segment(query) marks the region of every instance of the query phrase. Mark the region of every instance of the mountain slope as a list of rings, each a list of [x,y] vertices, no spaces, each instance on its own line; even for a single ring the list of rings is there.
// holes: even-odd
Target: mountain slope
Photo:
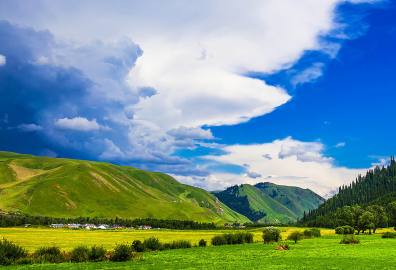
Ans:
[[[365,176],[358,176],[356,180],[348,185],[340,187],[338,193],[328,200],[317,209],[313,210],[306,216],[302,222],[312,222],[316,219],[320,219],[334,212],[338,209],[345,206],[351,206],[356,204],[361,206],[365,206],[373,204],[385,205],[388,203],[396,200],[396,162],[392,157],[390,163],[387,167],[377,167],[367,172]]]
[[[308,211],[317,207],[323,202],[323,198],[309,190],[296,187],[282,186],[269,183],[259,183],[254,186],[246,184],[238,186],[234,186],[229,188],[224,191],[214,193],[221,201],[232,209],[242,214],[256,222],[271,223],[284,223],[293,222],[303,216],[304,211]]]
[[[149,217],[161,219],[168,219],[191,220],[205,222],[247,222],[247,218],[240,214],[235,212],[219,201],[211,194],[201,189],[182,184],[166,174],[145,171],[125,166],[118,166],[106,163],[78,160],[41,157],[4,152],[0,152],[0,209],[6,211],[19,211],[26,214],[59,217],[76,217],[80,216],[99,217],[110,217],[139,218]]]

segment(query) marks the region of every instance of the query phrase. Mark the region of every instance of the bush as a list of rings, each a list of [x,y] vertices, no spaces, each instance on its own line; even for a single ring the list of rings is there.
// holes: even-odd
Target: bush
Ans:
[[[222,245],[226,245],[227,243],[227,241],[225,237],[223,236],[225,235],[216,235],[218,236],[214,236],[211,240],[211,244],[214,246]]]
[[[73,262],[85,262],[89,260],[89,258],[90,250],[85,246],[78,246],[74,248],[73,249],[70,253],[70,260]]]
[[[305,229],[303,233],[305,238],[321,237],[321,231],[319,229],[315,228],[310,228],[312,229]]]
[[[267,243],[275,242],[279,242],[281,239],[281,232],[278,228],[272,227],[265,227],[263,231],[263,237],[264,243],[269,244]]]
[[[253,243],[253,234],[249,232],[243,232],[245,233],[241,233],[243,234],[244,242],[245,243]]]
[[[26,257],[27,253],[25,249],[14,243],[3,238],[0,242],[0,265],[8,265],[14,263],[16,261]]]
[[[160,250],[161,248],[161,244],[158,238],[152,237],[149,238],[144,240],[143,245],[145,250],[149,250],[153,251]]]
[[[345,235],[350,234],[354,234],[354,228],[348,225],[344,225],[346,226],[341,226],[336,228],[335,231],[336,234],[343,234]]]
[[[385,232],[382,236],[382,238],[396,238],[396,233],[394,232]]]
[[[126,261],[130,260],[132,257],[133,256],[132,251],[130,246],[125,244],[118,244],[114,249],[110,257],[110,260],[113,261],[117,262]]]
[[[294,231],[292,232],[288,235],[287,240],[291,240],[295,242],[296,243],[302,239],[303,239],[304,235],[304,234],[299,231]]]
[[[65,261],[65,257],[63,253],[61,251],[59,247],[53,246],[51,247],[41,247],[36,250],[33,254],[33,257],[36,262],[43,263],[47,262],[50,263],[59,263]]]
[[[136,252],[143,252],[144,250],[144,244],[139,240],[134,240],[132,243],[132,249]]]
[[[90,250],[89,251],[89,260],[92,261],[104,261],[106,258],[106,250],[104,247],[100,246],[92,246]]]
[[[340,244],[356,244],[360,243],[359,239],[354,236],[356,235],[350,234],[348,235],[344,235],[343,238],[340,242]]]
[[[207,246],[207,242],[203,239],[201,239],[198,244],[200,248],[201,247],[206,247]]]
[[[176,249],[191,248],[192,246],[190,241],[184,240],[176,240],[178,241],[174,241],[170,244],[170,248],[172,249]]]

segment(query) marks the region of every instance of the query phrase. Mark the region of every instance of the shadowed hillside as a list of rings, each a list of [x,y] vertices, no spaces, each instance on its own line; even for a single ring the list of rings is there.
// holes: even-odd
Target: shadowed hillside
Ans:
[[[253,221],[267,223],[287,223],[296,221],[299,218],[303,217],[303,213],[316,208],[325,200],[311,190],[295,187],[278,185],[266,182],[267,183],[259,183],[254,186],[247,184],[231,187],[223,191],[214,193],[218,198],[232,209],[244,215]]]

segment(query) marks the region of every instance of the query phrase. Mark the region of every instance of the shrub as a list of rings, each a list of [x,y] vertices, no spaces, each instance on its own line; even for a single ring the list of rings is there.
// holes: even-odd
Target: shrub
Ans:
[[[305,238],[321,237],[321,231],[319,229],[315,228],[310,228],[312,229],[305,229],[303,233]]]
[[[214,236],[211,240],[211,244],[214,246],[222,245],[226,245],[227,243],[227,241],[225,237],[223,236],[225,235],[216,235],[218,236]]]
[[[42,263],[46,262],[51,263],[59,263],[65,261],[65,257],[62,253],[59,247],[53,246],[51,247],[41,247],[36,250],[33,254],[33,257],[36,262]]]
[[[265,227],[263,231],[263,237],[264,243],[269,244],[267,243],[275,242],[279,242],[281,239],[281,232],[278,228],[272,227]]]
[[[345,235],[350,234],[354,234],[354,228],[348,225],[344,225],[346,226],[341,226],[336,228],[335,231],[336,234],[343,234]]]
[[[178,241],[174,241],[170,244],[170,248],[173,249],[174,249],[191,248],[192,246],[190,241],[184,240],[176,240]]]
[[[132,249],[136,252],[143,252],[144,250],[144,244],[139,240],[134,240],[132,243]]]
[[[243,233],[242,234],[244,239],[244,243],[253,243],[253,234],[249,232],[245,232]]]
[[[89,260],[92,261],[102,261],[106,259],[106,249],[104,247],[100,246],[92,246],[90,250],[89,251]]]
[[[143,245],[145,250],[149,250],[153,251],[160,250],[161,248],[161,244],[158,238],[152,237],[149,238],[144,240]]]
[[[340,244],[356,244],[360,243],[359,239],[354,236],[356,235],[350,234],[348,235],[344,235],[343,238],[340,242]]]
[[[296,243],[302,239],[303,239],[304,235],[304,234],[299,231],[294,231],[292,232],[288,235],[287,240],[291,240],[295,242]]]
[[[131,259],[133,255],[132,252],[131,248],[129,245],[123,244],[118,244],[114,249],[110,257],[110,260],[113,261],[119,262],[122,261],[127,261]]]
[[[89,260],[89,256],[90,250],[85,246],[78,246],[74,248],[73,249],[70,253],[70,260],[73,262],[85,262]]]
[[[25,249],[14,243],[3,238],[0,242],[0,265],[8,265],[13,263],[16,261],[26,257],[27,253]]]
[[[382,236],[382,238],[396,238],[396,233],[394,232],[385,232]]]
[[[207,242],[203,239],[201,239],[198,244],[200,248],[201,247],[206,247],[207,246]]]

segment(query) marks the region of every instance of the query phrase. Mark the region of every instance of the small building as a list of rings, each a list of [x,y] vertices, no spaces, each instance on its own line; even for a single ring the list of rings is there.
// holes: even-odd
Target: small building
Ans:
[[[53,228],[64,228],[65,225],[63,224],[51,224],[50,227]]]

